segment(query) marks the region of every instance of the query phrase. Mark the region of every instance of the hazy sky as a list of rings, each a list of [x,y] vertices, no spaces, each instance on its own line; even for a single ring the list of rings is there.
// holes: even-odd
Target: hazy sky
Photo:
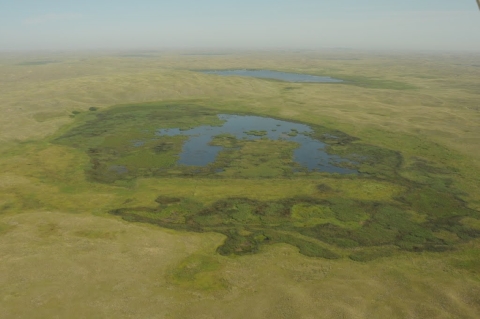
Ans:
[[[270,49],[275,48],[288,49],[344,47],[362,49],[476,50],[480,52],[480,13],[474,0],[174,0],[170,1],[156,0],[138,0],[134,1],[118,0],[0,0],[0,50],[138,49],[201,48],[258,48]]]

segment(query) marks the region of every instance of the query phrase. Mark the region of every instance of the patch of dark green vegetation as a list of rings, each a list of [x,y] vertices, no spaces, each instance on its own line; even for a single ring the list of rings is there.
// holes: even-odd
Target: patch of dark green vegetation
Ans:
[[[252,130],[244,132],[245,134],[255,136],[266,136],[268,134],[267,131],[262,130],[258,131],[260,130]]]
[[[69,116],[71,118],[76,118],[74,117],[81,113],[81,111],[75,110],[74,111],[73,110]]]
[[[291,130],[291,131],[286,134],[289,136],[290,136],[294,137],[298,135],[298,131],[294,129]]]
[[[201,232],[215,231],[223,234],[228,237],[218,251],[221,255],[239,255],[258,252],[260,246],[278,243],[286,243],[298,247],[300,253],[311,257],[340,258],[338,254],[327,247],[336,247],[354,251],[349,256],[352,260],[367,261],[392,255],[397,250],[415,252],[425,251],[440,252],[454,249],[456,244],[480,237],[480,230],[469,227],[461,222],[465,216],[480,217],[480,213],[466,207],[462,201],[445,193],[436,193],[428,189],[411,189],[400,201],[393,203],[353,200],[333,197],[327,200],[310,197],[299,197],[275,201],[258,201],[245,198],[231,198],[218,201],[206,208],[197,202],[187,199],[163,197],[157,198],[158,207],[131,207],[112,210],[111,214],[119,216],[128,221],[149,223],[168,228]],[[458,237],[458,241],[448,241],[438,233],[448,233]],[[424,219],[418,219],[415,215],[425,215]],[[416,196],[423,197],[419,201]]]

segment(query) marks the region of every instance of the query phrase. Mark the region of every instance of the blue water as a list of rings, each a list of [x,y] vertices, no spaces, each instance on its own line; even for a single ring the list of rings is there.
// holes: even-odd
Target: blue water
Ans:
[[[308,134],[314,132],[309,126],[302,124],[255,116],[225,115],[223,114],[218,117],[225,122],[220,126],[201,126],[188,130],[180,130],[179,128],[163,129],[158,130],[156,134],[160,136],[174,136],[181,135],[191,137],[184,143],[178,164],[192,166],[205,166],[214,162],[219,152],[225,148],[218,146],[214,146],[209,144],[215,136],[222,134],[229,134],[233,135],[238,139],[242,139],[255,140],[263,138],[267,138],[273,140],[284,140],[298,143],[299,146],[294,150],[294,161],[311,171],[315,170],[343,174],[356,173],[357,171],[350,169],[339,167],[335,165],[340,163],[351,162],[338,156],[325,153],[325,144],[318,140],[312,138]],[[256,136],[245,133],[250,131],[266,131],[266,135],[260,136]],[[293,131],[296,132],[296,136],[291,136],[287,134]]]
[[[263,70],[244,70],[206,70],[201,72],[208,74],[214,74],[228,76],[241,76],[261,78],[270,79],[274,79],[289,82],[299,82],[330,83],[335,83],[344,82],[341,80],[324,76],[319,76],[303,74],[281,72],[277,71]]]

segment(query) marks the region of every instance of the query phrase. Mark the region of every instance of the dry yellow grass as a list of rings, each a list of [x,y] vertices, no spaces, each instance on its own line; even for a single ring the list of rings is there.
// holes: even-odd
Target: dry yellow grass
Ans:
[[[0,234],[0,309],[4,318],[205,318],[477,318],[480,311],[480,278],[451,266],[454,255],[447,258],[433,254],[407,254],[363,264],[347,260],[331,261],[300,256],[292,246],[279,245],[265,249],[261,254],[241,257],[222,257],[213,253],[224,237],[217,234],[192,234],[178,233],[86,214],[76,215],[48,212],[3,216],[0,222],[10,227]],[[188,282],[173,278],[179,268],[195,272]]]

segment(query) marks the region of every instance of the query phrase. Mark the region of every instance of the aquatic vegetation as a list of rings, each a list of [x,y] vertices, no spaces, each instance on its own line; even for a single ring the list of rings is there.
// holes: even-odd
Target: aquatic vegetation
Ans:
[[[329,143],[341,144],[351,140],[346,134],[317,127],[311,128],[304,124],[282,121],[270,118],[254,116],[220,115],[214,110],[196,104],[150,103],[152,104],[116,107],[105,111],[83,114],[82,123],[54,139],[54,143],[71,146],[80,149],[88,154],[91,160],[91,166],[87,171],[87,175],[91,180],[106,183],[114,183],[118,181],[132,181],[139,177],[178,176],[206,176],[218,178],[223,176],[248,177],[266,177],[291,176],[297,171],[306,171],[315,170],[342,173],[356,173],[354,161],[335,154],[328,154],[323,149]],[[279,125],[291,130],[288,135],[272,129]],[[243,125],[249,125],[254,129],[244,132]],[[259,130],[260,126],[270,128],[271,130]]]
[[[266,136],[268,134],[267,131],[263,130],[259,131],[261,130],[252,130],[244,132],[244,133],[248,135],[259,136]]]
[[[371,246],[371,250],[354,251],[350,257],[354,260],[365,261],[392,254],[392,249],[408,251],[444,251],[453,249],[457,243],[480,237],[480,230],[468,226],[461,222],[462,216],[480,217],[480,212],[469,209],[459,200],[447,194],[435,194],[426,189],[415,189],[405,195],[411,202],[408,206],[399,201],[394,203],[353,200],[331,196],[328,200],[311,197],[299,197],[273,201],[259,201],[246,198],[228,198],[206,206],[188,199],[162,197],[156,200],[160,205],[156,207],[131,207],[112,210],[110,213],[129,221],[150,223],[163,227],[200,232],[212,231],[221,233],[227,236],[226,242],[216,250],[222,255],[256,253],[260,246],[276,243],[287,243],[298,247],[300,253],[310,256],[329,258],[337,258],[341,256],[329,247],[348,249]],[[445,231],[458,236],[459,242],[452,242],[439,235],[439,231]],[[427,214],[426,220],[416,220],[412,210]],[[424,201],[412,201],[410,195],[423,193]],[[444,196],[443,202],[439,206],[436,200],[437,196]]]

